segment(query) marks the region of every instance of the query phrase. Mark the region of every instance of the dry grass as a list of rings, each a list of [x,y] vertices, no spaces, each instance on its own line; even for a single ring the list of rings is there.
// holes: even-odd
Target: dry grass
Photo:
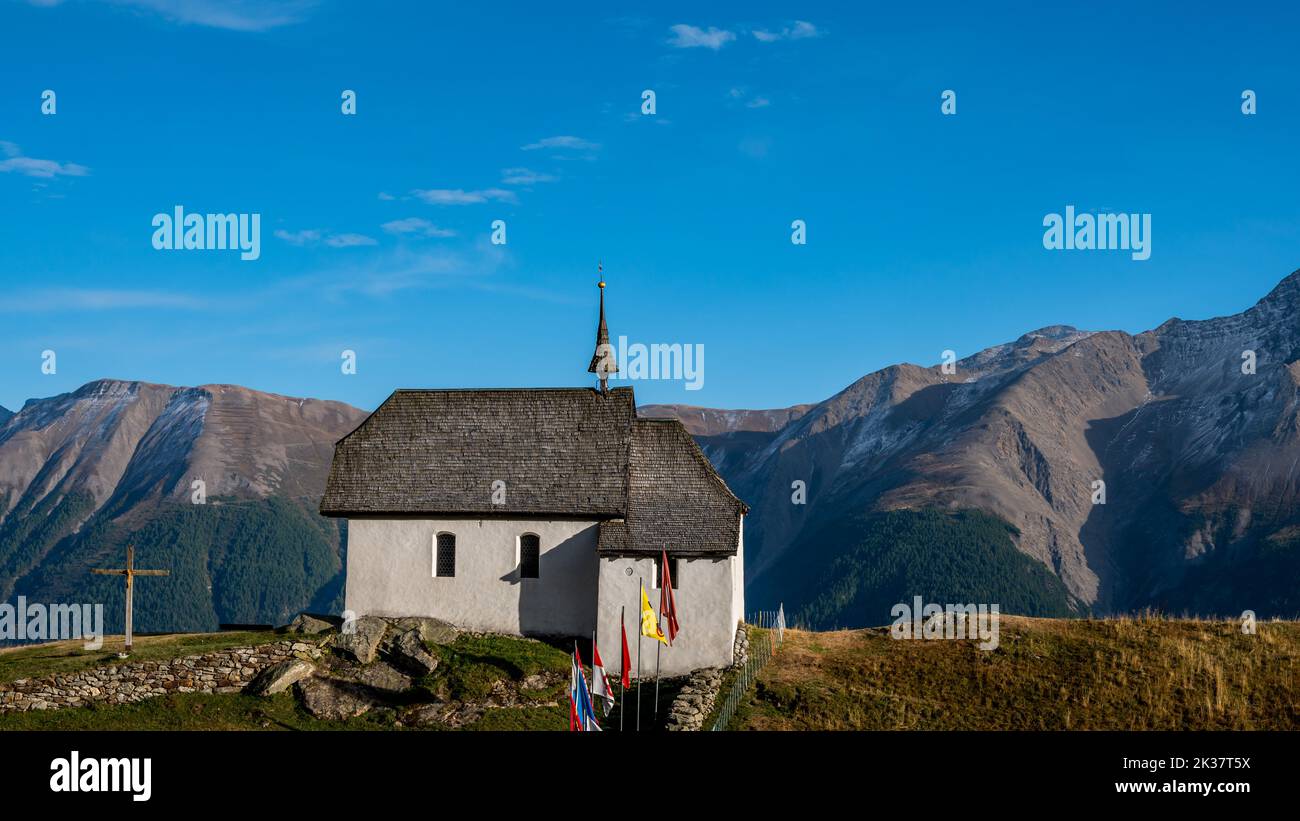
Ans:
[[[92,651],[84,649],[84,641],[79,639],[0,648],[0,683],[52,674],[69,674],[99,666],[168,659],[217,651],[235,647],[255,645],[294,638],[290,635],[266,631],[230,631],[214,633],[173,634],[134,636],[131,657],[126,660],[117,659],[117,654],[124,649],[124,635],[105,635],[102,648]]]
[[[820,633],[790,630],[784,646],[763,672],[732,727],[749,729],[929,729],[1048,729],[1300,729],[1300,623],[1260,622],[1256,635],[1243,635],[1238,621],[1173,620],[1143,615],[1118,619],[1066,620],[1002,617],[998,649],[980,651],[973,640],[899,641],[882,629]]]

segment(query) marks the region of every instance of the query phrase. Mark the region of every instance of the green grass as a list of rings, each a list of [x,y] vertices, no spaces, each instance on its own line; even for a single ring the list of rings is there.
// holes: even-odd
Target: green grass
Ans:
[[[7,648],[0,651],[0,683],[55,674],[68,674],[97,667],[149,661],[166,660],[244,646],[253,646],[294,638],[287,634],[279,634],[272,631],[237,631],[232,632],[189,634],[174,634],[159,636],[135,636],[132,655],[126,660],[117,659],[117,653],[123,648],[123,636],[108,636],[99,650],[87,651],[80,640],[58,642],[28,647]]]
[[[391,715],[370,713],[345,722],[317,720],[306,713],[289,691],[268,698],[236,694],[175,693],[133,704],[117,705],[92,705],[84,707],[0,715],[0,731],[109,730],[345,730],[393,728]]]
[[[450,645],[430,645],[429,649],[440,656],[440,664],[437,670],[421,682],[426,689],[442,698],[463,701],[479,700],[487,696],[499,681],[519,682],[531,675],[548,672],[567,676],[570,663],[568,654],[549,644],[539,641],[500,636],[460,636]],[[536,691],[528,691],[532,701],[551,700],[568,685],[561,684]]]
[[[81,707],[0,715],[0,730],[292,730],[413,729],[395,727],[396,711],[381,707],[349,721],[322,721],[309,716],[290,691],[266,698],[237,694],[175,693],[125,705],[93,704]],[[428,645],[441,659],[436,673],[421,680],[413,701],[482,701],[500,681],[514,688],[528,676],[550,672],[557,681],[548,687],[518,692],[519,705],[489,710],[466,730],[566,730],[568,726],[567,688],[570,657],[566,651],[541,641],[501,636],[460,636],[450,645]],[[121,639],[94,653],[84,651],[78,641],[0,652],[0,681],[80,671],[101,664],[121,664],[116,655]],[[286,639],[290,636],[269,631],[137,637],[131,661],[158,660]],[[419,729],[442,729],[436,725]]]
[[[722,708],[740,674],[740,668],[730,667],[724,670],[719,689],[713,708],[701,726],[705,730],[711,730],[717,721]],[[746,624],[746,628],[751,650],[757,647],[760,642],[766,642],[770,630]]]
[[[493,710],[484,715],[481,719],[464,729],[476,731],[568,731],[569,712],[566,699],[564,707],[553,708],[537,707],[518,707]]]
[[[1260,622],[1256,635],[1243,635],[1237,621],[1168,620],[1152,616],[1099,620],[1026,619],[1002,617],[998,649],[984,652],[967,640],[893,640],[886,631],[868,630],[816,633],[788,630],[784,645],[763,670],[731,725],[733,729],[788,730],[1189,730],[1300,730],[1300,622]]]

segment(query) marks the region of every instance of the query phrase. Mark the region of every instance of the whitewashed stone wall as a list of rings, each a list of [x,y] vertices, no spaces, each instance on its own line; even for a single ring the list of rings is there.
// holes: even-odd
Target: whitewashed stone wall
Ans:
[[[414,616],[433,617],[467,630],[514,635],[589,636],[595,627],[597,576],[596,545],[598,522],[491,519],[406,519],[400,520],[349,518],[345,607],[359,616],[401,617]],[[441,532],[456,536],[455,577],[435,577],[435,538]],[[520,578],[520,537],[526,534],[538,535],[540,546],[540,577]]]

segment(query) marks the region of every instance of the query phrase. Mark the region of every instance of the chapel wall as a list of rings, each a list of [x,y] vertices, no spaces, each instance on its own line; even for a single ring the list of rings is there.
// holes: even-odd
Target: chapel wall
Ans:
[[[595,521],[483,519],[349,519],[345,607],[358,616],[429,616],[471,631],[529,635],[589,636],[595,627],[597,576],[596,547],[598,525]],[[520,578],[519,537],[530,532],[540,537],[540,577]],[[454,577],[434,576],[437,533],[456,535],[456,566]]]

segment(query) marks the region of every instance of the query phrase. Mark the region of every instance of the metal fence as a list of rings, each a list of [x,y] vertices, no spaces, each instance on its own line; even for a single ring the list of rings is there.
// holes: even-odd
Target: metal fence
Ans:
[[[711,731],[722,731],[726,729],[746,692],[783,641],[786,623],[782,604],[777,611],[760,611],[749,615],[745,620],[748,624],[768,631],[760,638],[750,634],[747,661],[735,679],[712,727]]]
[[[784,629],[785,625],[783,609],[783,604],[775,611],[757,611],[749,614],[745,620],[746,623],[763,629],[776,629],[779,622],[780,629]]]

